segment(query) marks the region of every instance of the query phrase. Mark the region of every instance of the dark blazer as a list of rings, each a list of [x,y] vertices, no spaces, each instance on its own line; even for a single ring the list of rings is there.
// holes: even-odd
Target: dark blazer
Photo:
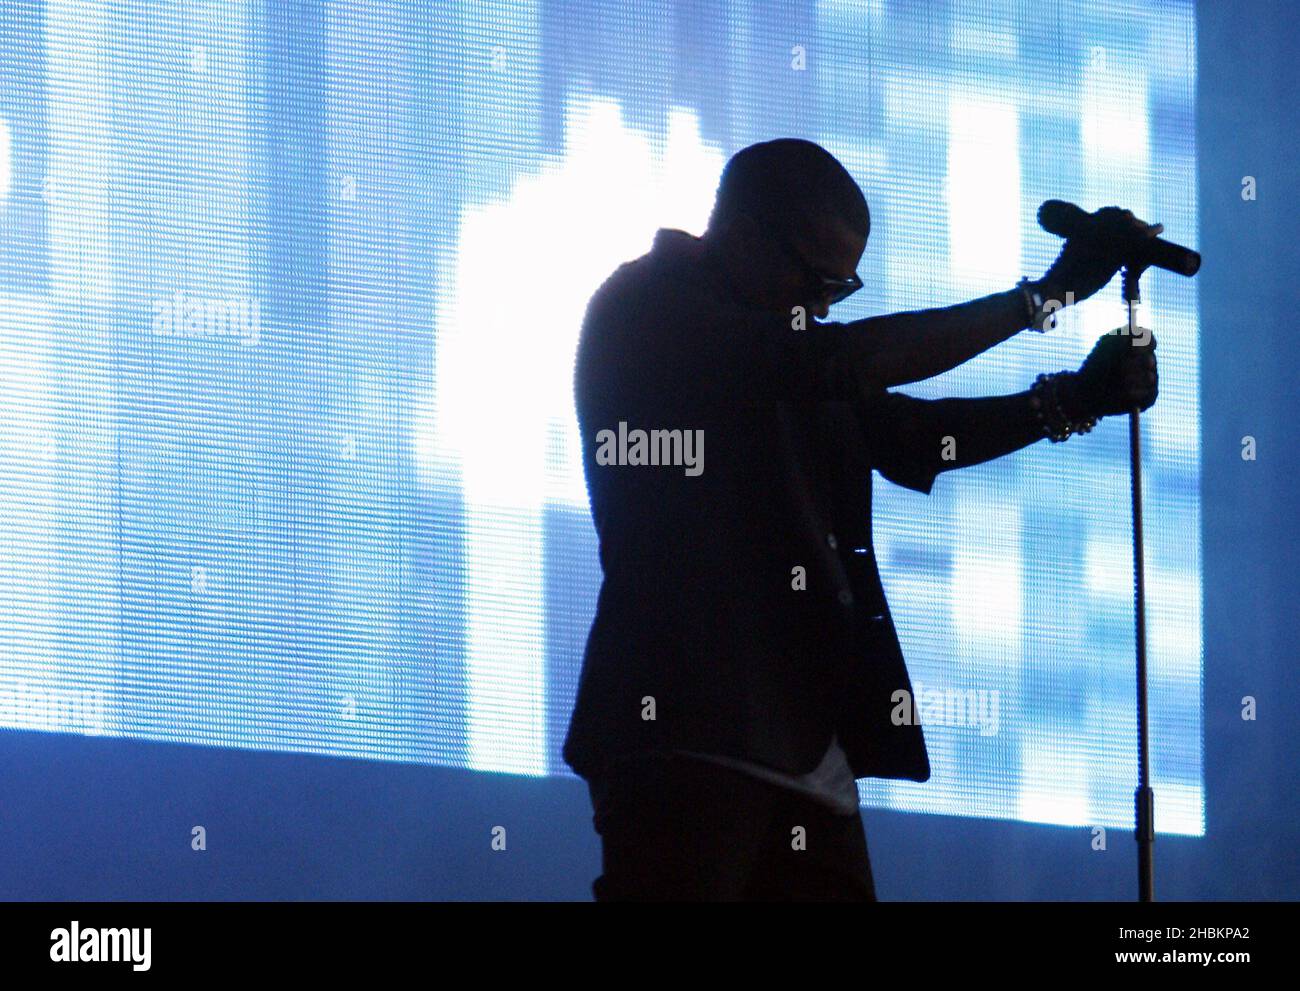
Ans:
[[[587,307],[576,358],[575,393],[587,483],[604,574],[563,756],[578,775],[591,778],[614,756],[678,748],[737,757],[799,775],[815,768],[836,732],[855,775],[926,780],[931,774],[921,726],[890,717],[911,685],[872,550],[871,512],[872,472],[927,494],[937,473],[962,464],[944,460],[944,438],[964,430],[953,400],[923,400],[888,391],[871,379],[871,331],[885,320],[1001,321],[1009,328],[1024,326],[1024,307],[1015,290],[955,307],[792,330],[789,318],[746,307],[733,298],[696,237],[663,228],[650,253],[617,269],[598,290]],[[703,431],[702,472],[691,476],[681,465],[598,464],[599,431],[620,429]]]

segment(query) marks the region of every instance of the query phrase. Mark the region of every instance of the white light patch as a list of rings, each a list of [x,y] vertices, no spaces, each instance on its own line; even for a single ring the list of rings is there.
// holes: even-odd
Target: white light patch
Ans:
[[[950,589],[953,621],[959,636],[974,650],[992,651],[1000,656],[1019,656],[1019,633],[1023,628],[1022,604],[1023,588],[1020,511],[1018,507],[990,502],[986,507],[987,512],[963,514],[956,523],[960,536],[957,541]],[[972,485],[969,491],[972,497],[977,490]],[[1011,641],[1017,641],[1013,650]]]
[[[594,290],[618,265],[645,253],[661,225],[703,230],[725,156],[702,142],[696,117],[682,110],[671,113],[664,150],[624,123],[619,106],[608,100],[587,99],[568,108],[563,156],[515,183],[507,200],[469,209],[462,215],[450,289],[438,304],[432,437],[418,440],[416,449],[432,453],[435,483],[458,488],[465,506],[465,567],[467,579],[468,763],[475,768],[531,774],[545,774],[545,616],[542,512],[549,501],[587,508],[587,499],[573,399],[573,358],[586,306]],[[561,451],[547,448],[561,437]]]
[[[949,222],[949,253],[953,278],[979,287],[1015,282],[1021,275],[1019,134],[1017,110],[1012,104],[958,92],[949,101],[947,176],[945,189]]]
[[[1155,793],[1155,823],[1157,833],[1196,836],[1203,835],[1205,830],[1203,791],[1198,785],[1156,782],[1153,786]]]
[[[1085,564],[1084,569],[1088,592],[1094,596],[1112,598],[1125,601],[1131,600],[1133,592],[1133,554],[1131,545],[1107,539],[1101,533],[1090,536],[1085,546]]]
[[[1159,221],[1150,212],[1151,180],[1148,77],[1121,49],[1095,46],[1082,73],[1080,89],[1080,131],[1083,147],[1084,199],[1078,204],[1089,211],[1105,206],[1119,206],[1133,210],[1136,215],[1150,222]],[[1090,347],[1095,338],[1127,323],[1128,314],[1121,302],[1119,277],[1099,297],[1110,304],[1081,307],[1077,321],[1081,341]],[[1147,308],[1139,309],[1139,326],[1151,326],[1151,312]]]
[[[1149,131],[1147,111],[1148,77],[1126,60],[1121,63],[1121,52],[1101,49],[1089,62],[1082,74],[1080,128],[1085,147],[1098,163],[1107,163],[1110,171],[1117,179],[1128,175],[1127,185],[1136,193],[1144,194],[1148,187],[1149,163]],[[1141,169],[1140,173],[1127,171],[1134,168]],[[1131,202],[1126,200],[1123,205],[1131,207]]]
[[[1064,728],[1047,723],[1039,733],[1027,738],[1022,745],[1019,796],[1016,818],[1023,821],[1067,825],[1088,825],[1093,819],[1086,798],[1091,756],[1065,742],[1072,734]]]
[[[1201,677],[1203,653],[1201,604],[1202,592],[1199,571],[1179,570],[1149,566],[1146,575],[1148,633],[1153,675],[1196,682]]]

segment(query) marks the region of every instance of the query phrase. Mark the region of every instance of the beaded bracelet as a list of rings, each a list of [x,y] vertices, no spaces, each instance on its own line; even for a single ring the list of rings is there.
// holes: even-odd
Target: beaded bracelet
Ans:
[[[1072,372],[1063,371],[1052,373],[1040,373],[1031,388],[1030,404],[1046,436],[1053,442],[1064,441],[1073,434],[1082,434],[1090,432],[1097,422],[1097,418],[1091,416],[1073,420],[1067,416],[1061,406],[1058,386],[1062,376],[1074,376]]]

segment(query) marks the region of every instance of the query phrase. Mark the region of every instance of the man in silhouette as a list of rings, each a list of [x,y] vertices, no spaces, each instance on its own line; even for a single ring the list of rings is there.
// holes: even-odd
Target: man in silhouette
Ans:
[[[1077,372],[1060,373],[1012,396],[924,400],[889,390],[942,373],[1031,326],[1044,326],[1045,302],[1086,299],[1112,279],[1135,240],[1161,232],[1114,207],[1093,214],[1106,237],[1068,240],[1044,278],[960,305],[842,323],[812,321],[861,285],[855,273],[870,231],[868,206],[858,185],[834,157],[814,143],[784,138],[743,149],[726,164],[705,235],[661,228],[649,253],[618,268],[592,297],[584,319],[574,372],[586,478],[604,575],[564,751],[565,760],[589,784],[602,851],[602,872],[592,886],[597,900],[875,900],[855,779],[870,776],[925,781],[931,773],[920,726],[907,713],[912,690],[872,550],[871,473],[927,494],[939,472],[987,462],[1049,436],[1054,442],[1089,429],[1097,418],[1150,406],[1158,393],[1153,338],[1106,334]]]

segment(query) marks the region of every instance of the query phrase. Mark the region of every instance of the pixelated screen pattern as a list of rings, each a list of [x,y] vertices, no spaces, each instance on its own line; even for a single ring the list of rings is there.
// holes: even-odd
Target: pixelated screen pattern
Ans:
[[[836,320],[963,301],[1042,273],[1060,244],[1033,221],[1043,198],[1128,206],[1182,243],[1196,244],[1194,11],[1190,2],[715,3],[116,3],[52,0],[3,6],[0,102],[0,391],[1,727],[440,764],[529,775],[569,773],[559,756],[600,577],[572,406],[572,356],[586,299],[615,265],[645,252],[659,226],[702,232],[723,161],[743,145],[783,134],[809,137],[836,153],[865,188],[875,223],[860,271],[867,288],[831,312]],[[903,810],[1079,825],[1131,825],[1136,763],[1126,421],[1116,417],[1087,436],[942,476],[928,498],[876,479],[877,549],[926,727],[935,776],[927,783],[860,781],[864,803]],[[1197,319],[1194,283],[1159,272],[1146,277],[1140,322],[1160,333],[1161,401],[1144,419],[1153,766],[1161,831],[1203,834]],[[1096,336],[1124,322],[1117,282],[1046,335],[1024,334],[959,369],[905,391],[924,396],[1019,392],[1037,372],[1077,366]]]

